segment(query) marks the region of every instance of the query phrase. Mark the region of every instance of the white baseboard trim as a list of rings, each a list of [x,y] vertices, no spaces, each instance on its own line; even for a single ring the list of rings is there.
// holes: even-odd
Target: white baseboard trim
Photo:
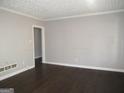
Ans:
[[[120,72],[124,73],[124,69],[116,69],[110,68],[98,67],[88,66],[80,65],[68,64],[55,62],[43,62],[47,64],[59,65],[64,66],[75,67],[89,69],[99,70],[108,71],[116,72]]]
[[[31,66],[24,68],[15,72],[8,74],[4,76],[0,77],[0,81],[1,81],[8,78],[20,73],[21,73],[27,70],[34,68],[36,66]]]

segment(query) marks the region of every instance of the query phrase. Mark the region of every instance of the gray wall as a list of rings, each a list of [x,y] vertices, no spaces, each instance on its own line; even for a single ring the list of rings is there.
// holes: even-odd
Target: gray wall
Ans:
[[[23,69],[27,68],[31,66],[34,66],[33,57],[33,36],[32,25],[38,25],[40,26],[44,24],[40,21],[39,21],[26,17],[11,13],[6,11],[0,10],[0,67],[1,67],[14,64],[16,63],[17,65],[17,67],[13,69],[4,72],[0,72],[0,77],[10,74]]]
[[[41,36],[42,32],[41,34],[41,29],[37,28],[34,28],[34,39],[35,53],[35,58],[43,57],[42,56],[42,44],[41,46],[42,42],[41,44],[42,40],[41,42]]]
[[[45,26],[46,36],[46,61],[49,62],[54,63],[54,62],[62,64],[68,64],[73,65],[86,66],[99,67],[117,69],[124,69],[124,13],[116,13],[114,14],[108,14],[96,16],[92,16],[79,18],[67,19],[63,20],[53,21],[46,22]]]
[[[1,10],[0,11],[0,67],[1,67],[17,63],[17,68],[13,69],[3,72],[0,73],[0,77],[5,76],[14,72],[27,68],[31,66],[34,66],[33,55],[33,36],[32,25],[34,25],[45,26],[45,38],[46,48],[45,46],[46,52],[46,61],[53,63],[54,62],[73,65],[100,67],[119,69],[124,69],[124,13],[109,14],[97,16],[94,16],[78,18],[69,19],[57,21],[53,21],[45,22],[45,25],[44,24],[43,22],[39,21],[26,17],[15,14]]]

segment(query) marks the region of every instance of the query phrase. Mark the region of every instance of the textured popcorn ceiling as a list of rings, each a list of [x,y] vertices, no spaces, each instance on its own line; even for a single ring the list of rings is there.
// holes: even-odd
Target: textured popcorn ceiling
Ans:
[[[36,17],[40,19],[52,19],[56,18],[72,16],[79,15],[84,15],[88,14],[93,13],[105,12],[110,11],[124,9],[124,0],[0,0],[0,7],[1,7],[12,10],[29,15]]]

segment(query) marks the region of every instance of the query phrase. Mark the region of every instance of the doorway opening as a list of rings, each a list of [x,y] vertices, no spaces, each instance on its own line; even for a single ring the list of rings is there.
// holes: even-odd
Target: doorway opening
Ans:
[[[44,33],[44,28],[40,26],[33,26],[33,30],[34,44],[34,54],[33,52],[34,58],[35,66],[37,66],[45,61],[45,46]]]

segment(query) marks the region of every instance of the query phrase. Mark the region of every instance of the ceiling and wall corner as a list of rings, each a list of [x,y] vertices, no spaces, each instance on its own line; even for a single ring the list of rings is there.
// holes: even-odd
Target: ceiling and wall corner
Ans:
[[[57,20],[71,18],[86,16],[97,15],[112,13],[117,12],[123,12],[124,10],[124,0],[0,0],[0,8],[8,11],[23,15],[34,18],[40,20],[44,21]]]

